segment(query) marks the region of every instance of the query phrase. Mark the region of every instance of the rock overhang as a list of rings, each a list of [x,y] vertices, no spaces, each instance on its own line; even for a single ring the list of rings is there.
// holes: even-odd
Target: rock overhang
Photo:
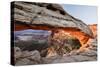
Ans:
[[[61,29],[66,30],[71,29],[69,30],[80,31],[78,32],[82,33],[82,35],[90,38],[93,38],[93,34],[91,30],[90,29],[87,24],[86,24],[82,21],[72,16],[65,11],[61,6],[62,5],[56,4],[42,3],[38,3],[22,2],[18,1],[13,3],[14,7],[12,7],[12,13],[13,11],[12,17],[15,17],[13,18],[14,22],[15,30],[31,29],[42,30],[40,29],[45,30],[50,30],[54,31],[56,29]]]

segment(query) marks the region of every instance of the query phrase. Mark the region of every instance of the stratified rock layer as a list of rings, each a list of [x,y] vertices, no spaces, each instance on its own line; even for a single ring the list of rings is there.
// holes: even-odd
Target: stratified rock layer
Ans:
[[[37,64],[56,63],[71,62],[91,61],[97,60],[97,38],[91,39],[93,40],[88,43],[90,45],[92,46],[85,46],[86,49],[89,49],[82,52],[78,52],[77,49],[78,49],[82,46],[81,45],[87,44],[87,43],[90,37],[93,37],[93,31],[91,31],[91,26],[90,28],[82,21],[76,18],[75,18],[67,13],[61,6],[61,5],[56,4],[42,3],[33,3],[29,2],[15,1],[17,2],[12,2],[12,14],[11,16],[13,19],[12,23],[14,23],[14,31],[21,30],[29,29],[42,30],[48,30],[52,31],[52,33],[50,37],[52,39],[48,40],[50,41],[49,45],[51,46],[48,46],[48,43],[39,43],[37,42],[33,43],[29,42],[25,42],[21,43],[22,42],[17,42],[15,47],[14,48],[14,53],[15,53],[14,57],[15,65],[20,65]],[[59,32],[56,31],[59,30]],[[57,38],[56,36],[57,34]],[[68,48],[65,48],[66,47]]]
[[[64,28],[70,27],[72,28],[82,30],[80,31],[86,34],[86,35],[91,36],[93,35],[91,31],[87,25],[80,20],[73,17],[66,12],[65,11],[60,5],[56,4],[40,3],[36,3],[24,2],[16,1],[18,2],[13,2],[12,5],[13,6],[12,9],[12,17],[14,17],[15,26],[15,30],[19,30],[23,29],[27,28],[25,29],[29,28],[38,29],[42,29],[42,27],[45,29],[59,28],[57,27]],[[22,25],[21,27],[19,26]]]

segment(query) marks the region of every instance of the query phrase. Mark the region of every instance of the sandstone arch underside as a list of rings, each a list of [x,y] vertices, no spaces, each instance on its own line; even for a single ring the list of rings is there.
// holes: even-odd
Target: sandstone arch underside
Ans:
[[[93,33],[92,32],[88,26],[87,24],[86,24],[82,21],[73,17],[66,12],[61,6],[61,5],[56,4],[40,3],[42,4],[38,3],[22,2],[18,2],[20,1],[16,2],[15,2],[11,5],[13,5],[11,12],[12,10],[12,15],[10,16],[14,18],[12,20],[14,21],[10,22],[14,24],[14,31],[29,29],[40,30],[51,30],[53,33],[55,30],[59,30],[59,29],[64,31],[68,33],[70,33],[70,35],[75,36],[77,38],[78,38],[82,45],[86,43],[88,40],[88,39],[93,37]]]

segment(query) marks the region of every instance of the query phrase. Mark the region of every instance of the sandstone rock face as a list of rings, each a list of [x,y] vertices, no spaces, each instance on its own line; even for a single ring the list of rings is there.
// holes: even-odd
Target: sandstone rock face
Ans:
[[[39,62],[41,58],[40,53],[39,51],[35,50],[36,51],[31,51],[30,53],[30,57],[27,58],[38,62]]]
[[[32,63],[29,59],[23,58],[25,59],[21,59],[15,63],[17,64],[15,65],[27,65]]]
[[[16,59],[20,57],[22,53],[21,54],[21,49],[18,47],[14,47],[14,51],[15,55],[14,53],[15,60]]]
[[[63,49],[61,49],[61,53],[59,52],[56,52],[59,50],[56,51],[52,45],[52,48],[48,48],[47,51],[48,49],[48,53],[46,55],[48,56],[45,57],[44,55],[44,57],[39,54],[42,54],[38,51],[37,50],[29,51],[25,50],[27,51],[22,51],[19,47],[15,47],[15,59],[16,57],[15,62],[16,62],[15,65],[23,65],[38,64],[43,64],[58,63],[64,63],[68,62],[66,63],[72,62],[76,62],[91,61],[96,61],[97,59],[97,42],[96,38],[92,39],[92,41],[90,41],[89,45],[83,48],[87,49],[89,49],[81,52],[76,52],[79,50],[72,50],[69,52],[67,52]],[[60,53],[60,54],[63,52],[65,52],[65,53],[61,55],[58,54]],[[56,39],[58,34],[54,34],[56,35],[55,38]],[[59,37],[58,40],[63,38],[61,37]],[[69,34],[67,33],[66,32],[67,36],[67,38]],[[45,51],[44,49],[43,54]],[[64,35],[65,39],[66,39],[66,38]],[[69,47],[68,45],[67,47]],[[59,49],[59,46],[58,47]]]
[[[95,37],[97,37],[97,24],[91,24],[93,25],[88,25],[91,30],[92,30],[94,38]]]
[[[48,30],[52,32],[49,38],[49,39],[48,38],[45,43],[45,40],[39,40],[38,42],[30,41],[23,41],[15,42],[14,53],[15,53],[14,57],[15,63],[15,65],[23,65],[36,64],[40,64],[57,63],[74,62],[90,61],[94,61],[97,60],[97,38],[96,29],[95,25],[91,26],[86,25],[85,23],[80,20],[73,17],[66,12],[61,6],[57,4],[39,3],[24,2],[16,1],[17,2],[12,2],[12,15],[14,22],[12,22],[15,26],[15,31],[18,30],[32,29],[39,30]],[[85,44],[86,44],[83,51],[78,51],[78,49],[84,45]],[[93,39],[91,39],[92,36],[96,37]],[[48,42],[47,44],[48,40],[50,41],[49,44]],[[41,36],[40,38],[42,38]]]
[[[89,44],[91,46],[98,48],[97,47],[97,24],[91,24],[93,25],[89,25],[89,26],[93,33],[93,37],[95,38],[89,38],[88,42],[86,43]]]
[[[36,29],[38,28],[40,29],[41,28],[42,30],[41,26],[43,27],[44,25],[45,29],[46,29],[62,27],[63,28],[69,27],[74,28],[81,30],[81,32],[83,32],[87,35],[91,36],[93,35],[91,31],[87,25],[80,20],[73,17],[66,12],[65,11],[60,5],[56,4],[40,3],[42,4],[38,3],[22,2],[16,1],[18,2],[13,2],[12,5],[13,6],[12,9],[12,17],[14,17],[15,25],[15,30],[16,30],[18,29],[19,31],[22,27],[22,29],[27,28],[25,29],[30,28]]]
[[[15,57],[16,59],[15,59],[15,65],[30,65],[30,64],[39,64],[41,60],[40,52],[36,50],[33,51],[20,51],[20,53],[18,54],[18,53],[15,53],[16,56]],[[17,47],[14,47],[17,48]],[[21,54],[19,55],[19,54]],[[17,55],[16,54],[17,54]]]
[[[66,33],[68,33],[74,37],[76,37],[80,42],[82,46],[85,44],[86,44],[90,37],[86,36],[87,35],[77,30],[69,29],[65,30]]]
[[[64,54],[61,58],[61,55],[60,57],[57,55],[56,55],[53,57],[45,58],[43,59],[44,63],[62,63],[69,62],[67,63],[72,62],[78,62],[91,61],[96,61],[97,59],[97,46],[93,46],[93,44],[97,45],[97,41],[94,39],[93,38],[94,43],[91,42],[90,46],[84,48],[89,49],[81,52],[77,52],[77,50],[73,50],[69,53]]]
[[[58,30],[55,34],[54,32],[53,38],[51,40],[51,45],[52,46],[48,47],[48,50],[47,57],[54,56],[58,54],[59,55],[64,55],[65,53],[69,53],[70,51],[79,49],[81,47],[81,43],[80,42],[77,38],[72,36],[68,33],[62,30]]]

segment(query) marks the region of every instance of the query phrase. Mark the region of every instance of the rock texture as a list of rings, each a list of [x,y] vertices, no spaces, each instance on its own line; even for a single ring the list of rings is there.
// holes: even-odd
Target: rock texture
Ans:
[[[57,55],[51,57],[43,58],[42,62],[43,61],[45,63],[64,63],[69,62],[67,63],[72,62],[78,62],[91,61],[96,61],[97,59],[97,41],[95,39],[95,38],[90,42],[90,46],[84,47],[87,49],[89,49],[81,52],[77,52],[77,50],[73,50],[69,53],[64,54],[62,57]],[[95,45],[95,46],[94,47],[94,45]]]
[[[96,61],[97,59],[97,37],[95,37],[95,38],[90,41],[89,41],[88,45],[84,47],[84,49],[88,49],[87,50],[79,52],[76,50],[72,50],[69,52],[65,52],[64,50],[60,50],[66,53],[63,53],[65,54],[59,55],[60,52],[56,52],[56,49],[55,51],[53,46],[53,48],[49,48],[48,51],[50,53],[45,54],[48,56],[41,56],[41,53],[45,53],[45,50],[44,50],[41,52],[37,50],[32,50],[34,51],[30,50],[32,51],[23,50],[25,51],[22,50],[18,47],[13,48],[15,49],[14,53],[15,51],[15,57],[14,55],[15,59],[15,63],[16,61],[15,65],[23,65],[38,64],[47,64],[58,63],[62,63],[77,62],[92,61]]]
[[[62,55],[66,53],[68,53],[73,50],[78,49],[81,47],[81,43],[80,42],[77,38],[72,36],[68,33],[60,30],[58,30],[54,35],[54,36],[51,41],[52,43],[51,42],[51,47],[48,48],[48,56],[52,55],[51,56],[54,54],[54,55],[57,54]]]
[[[95,37],[97,37],[97,24],[91,24],[93,25],[88,25],[91,30],[92,30],[94,38]]]
[[[18,30],[16,29],[20,30],[22,27],[22,29],[29,28],[33,28],[38,29],[36,28],[42,29],[42,27],[45,29],[56,28],[60,27],[65,28],[70,27],[72,28],[81,30],[81,32],[83,32],[88,35],[91,36],[93,35],[91,31],[87,25],[83,22],[80,20],[73,17],[66,12],[65,11],[60,5],[56,4],[40,3],[35,3],[25,2],[15,1],[17,2],[13,2],[12,5],[13,6],[12,9],[12,17],[14,17],[15,25],[15,29]],[[21,28],[20,25],[23,24],[23,25]]]
[[[11,16],[13,19],[12,23],[14,23],[14,31],[21,30],[29,29],[42,30],[48,30],[52,32],[50,35],[49,44],[47,43],[42,42],[44,41],[34,42],[35,41],[29,42],[15,42],[16,46],[14,48],[14,53],[15,53],[14,57],[15,65],[21,65],[36,64],[40,64],[57,63],[74,62],[89,61],[93,61],[97,60],[97,36],[95,32],[94,34],[94,28],[96,32],[96,30],[95,26],[89,26],[87,25],[82,21],[78,19],[73,17],[66,12],[61,6],[62,5],[57,4],[45,3],[24,2],[20,1],[14,1],[16,2],[12,2],[12,12]],[[81,46],[82,46],[85,45],[83,51],[78,51],[78,48],[79,50]],[[46,42],[48,42],[47,40]],[[91,39],[92,38],[94,39]]]
[[[88,44],[88,46],[93,46],[97,48],[97,43],[96,45],[97,41],[97,24],[91,24],[93,25],[89,25],[89,26],[93,33],[93,37],[95,38],[89,38],[89,39],[86,44]]]
[[[45,54],[48,56],[45,57],[41,56],[41,53],[45,53],[45,50],[44,50],[41,52],[37,50],[30,51],[24,50],[25,51],[22,50],[18,47],[13,48],[15,49],[14,53],[15,51],[15,57],[14,55],[15,59],[15,63],[16,61],[15,65],[23,65],[38,64],[46,64],[59,63],[63,63],[76,62],[91,61],[96,61],[97,59],[97,39],[95,36],[95,38],[90,41],[89,41],[88,45],[83,48],[87,50],[85,50],[80,52],[77,51],[79,50],[71,50],[70,52],[66,52],[64,50],[61,50],[61,52],[64,52],[65,52],[65,53],[61,55],[59,55],[60,52],[56,52],[56,49],[55,51],[53,46],[53,48],[49,48],[48,51],[50,53]]]
[[[21,50],[20,48],[16,47],[15,48],[17,52],[15,52],[15,56],[14,57],[15,57],[15,65],[29,65],[29,64],[39,64],[41,60],[41,57],[39,51],[35,50],[34,51],[19,51],[19,52],[17,50]],[[18,53],[20,53],[18,54]],[[20,54],[20,55],[19,55]]]

